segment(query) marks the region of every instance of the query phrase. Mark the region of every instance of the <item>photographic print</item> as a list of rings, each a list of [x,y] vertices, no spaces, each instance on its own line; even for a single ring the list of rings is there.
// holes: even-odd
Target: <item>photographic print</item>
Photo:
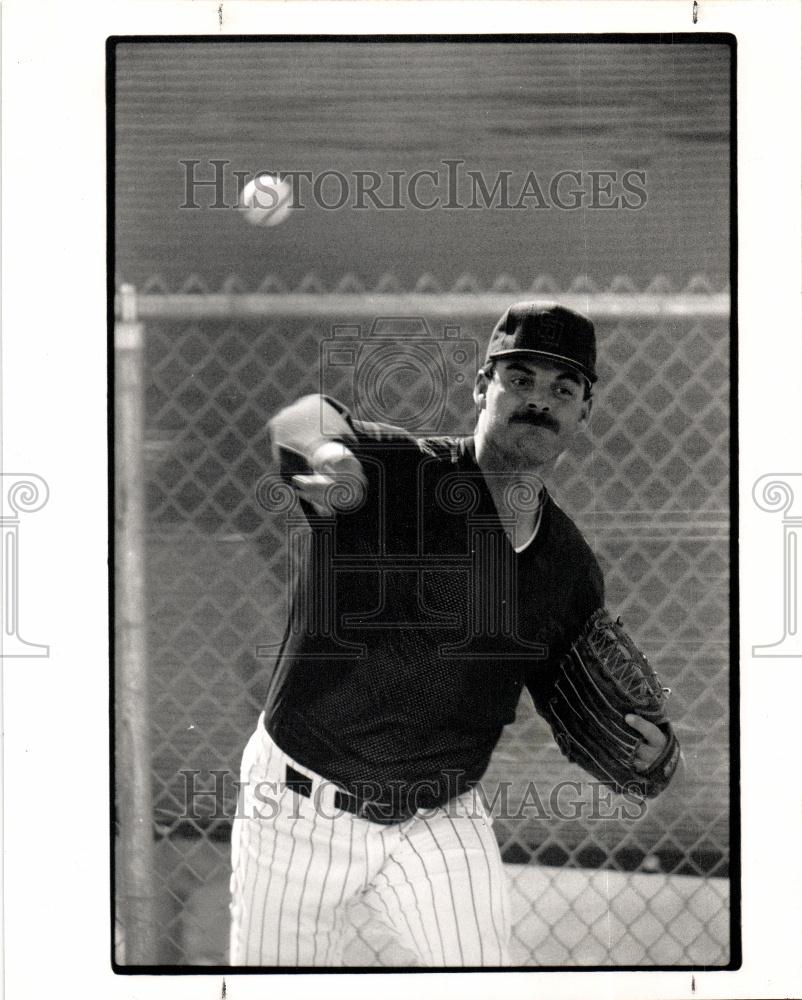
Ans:
[[[738,753],[735,348],[736,39],[731,35],[456,35],[112,37],[107,41],[109,289],[113,310],[113,625],[112,922],[114,971],[733,969],[740,967]]]

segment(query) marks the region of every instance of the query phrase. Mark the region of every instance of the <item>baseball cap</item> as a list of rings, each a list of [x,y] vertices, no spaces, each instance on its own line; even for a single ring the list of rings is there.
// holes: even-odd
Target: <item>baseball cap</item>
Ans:
[[[511,305],[500,318],[490,337],[485,361],[514,356],[537,355],[575,369],[591,383],[597,382],[595,329],[592,322],[582,314],[552,302],[523,301]]]

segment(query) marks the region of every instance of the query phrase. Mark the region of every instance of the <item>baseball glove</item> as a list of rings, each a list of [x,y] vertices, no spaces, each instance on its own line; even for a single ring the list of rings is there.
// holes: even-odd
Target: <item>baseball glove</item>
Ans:
[[[564,755],[615,791],[650,798],[656,796],[668,785],[679,761],[680,748],[665,711],[669,690],[662,687],[656,674],[623,627],[620,619],[614,621],[603,607],[592,614],[579,636],[559,664],[553,689],[542,710]],[[633,768],[633,759],[642,737],[623,720],[630,713],[638,715],[659,727],[667,739],[665,748],[646,773]]]

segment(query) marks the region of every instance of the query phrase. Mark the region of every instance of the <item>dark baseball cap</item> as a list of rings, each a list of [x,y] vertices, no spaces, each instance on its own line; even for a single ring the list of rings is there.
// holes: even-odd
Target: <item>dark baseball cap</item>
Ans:
[[[537,355],[573,368],[591,383],[596,382],[598,377],[595,371],[596,357],[595,329],[593,323],[584,315],[555,303],[524,301],[511,305],[499,320],[490,338],[485,361],[515,356]]]

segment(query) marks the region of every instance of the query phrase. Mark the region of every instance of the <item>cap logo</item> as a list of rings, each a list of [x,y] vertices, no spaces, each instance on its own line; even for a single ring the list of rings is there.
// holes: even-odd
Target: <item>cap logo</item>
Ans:
[[[578,368],[590,382],[595,382],[597,378],[595,371],[595,332],[592,322],[586,317],[567,308],[551,304],[532,302],[520,302],[510,307],[497,323],[488,343],[487,358],[516,353],[537,353],[560,359]]]
[[[562,322],[559,317],[547,313],[538,318],[538,339],[543,347],[558,347],[562,339],[562,335],[564,331]]]

